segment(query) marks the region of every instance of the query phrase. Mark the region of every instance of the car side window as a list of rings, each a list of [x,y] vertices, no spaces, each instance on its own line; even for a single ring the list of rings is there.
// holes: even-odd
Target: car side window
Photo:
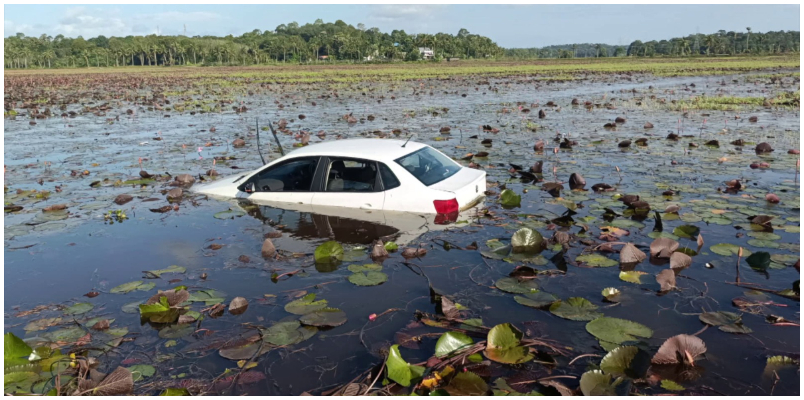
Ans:
[[[380,167],[380,173],[383,185],[384,190],[388,190],[393,189],[400,186],[400,182],[395,175],[388,166],[383,163],[378,163]]]
[[[325,192],[375,192],[377,180],[377,167],[376,162],[370,161],[331,157],[326,172]]]
[[[318,158],[301,158],[303,159],[292,160],[269,168],[257,174],[251,181],[255,183],[255,192],[307,192],[311,190],[313,179],[318,162]]]

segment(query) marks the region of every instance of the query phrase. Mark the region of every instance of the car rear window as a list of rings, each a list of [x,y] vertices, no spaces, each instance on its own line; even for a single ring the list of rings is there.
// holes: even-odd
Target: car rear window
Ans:
[[[430,147],[426,147],[395,160],[399,164],[424,184],[428,186],[432,185],[450,177],[458,172],[462,167],[446,156]]]

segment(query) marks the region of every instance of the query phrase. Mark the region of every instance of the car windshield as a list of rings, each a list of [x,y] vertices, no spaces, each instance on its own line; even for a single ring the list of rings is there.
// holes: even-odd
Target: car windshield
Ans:
[[[426,147],[395,160],[399,164],[424,184],[429,186],[448,178],[458,172],[462,167],[443,154],[429,147]]]

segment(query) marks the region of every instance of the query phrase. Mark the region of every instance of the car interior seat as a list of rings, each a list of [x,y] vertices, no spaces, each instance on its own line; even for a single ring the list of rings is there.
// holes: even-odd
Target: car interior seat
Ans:
[[[342,160],[337,160],[331,163],[329,174],[327,182],[327,191],[343,191],[344,187],[344,183],[345,165]]]

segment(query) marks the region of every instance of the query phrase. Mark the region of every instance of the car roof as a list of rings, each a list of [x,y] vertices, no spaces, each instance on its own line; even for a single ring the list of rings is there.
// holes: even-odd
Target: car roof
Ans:
[[[288,154],[289,157],[296,157],[313,155],[318,156],[332,156],[349,157],[389,162],[428,146],[421,143],[410,141],[403,148],[404,140],[390,139],[378,139],[361,138],[359,139],[348,139],[327,141],[306,146],[297,149]]]

